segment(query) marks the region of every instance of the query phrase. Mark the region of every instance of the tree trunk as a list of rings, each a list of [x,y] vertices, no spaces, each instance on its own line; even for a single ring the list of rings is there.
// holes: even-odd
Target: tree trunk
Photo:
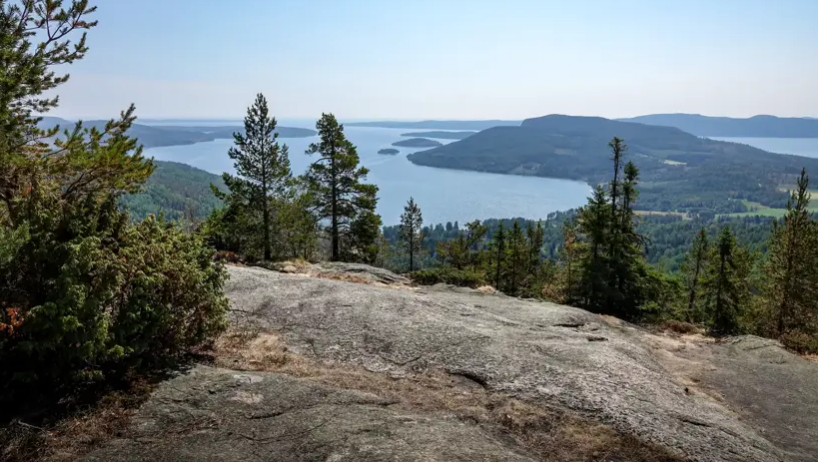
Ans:
[[[693,312],[695,300],[695,293],[699,276],[701,263],[700,264],[701,259],[697,258],[695,271],[690,291],[688,304],[687,317],[687,322],[693,322]]]
[[[413,227],[410,227],[409,244],[409,268],[410,272],[414,271],[414,231]]]

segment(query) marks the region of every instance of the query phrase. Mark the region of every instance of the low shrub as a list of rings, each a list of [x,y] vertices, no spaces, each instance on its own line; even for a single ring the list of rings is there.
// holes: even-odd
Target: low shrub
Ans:
[[[25,222],[28,235],[11,249],[5,248],[6,257],[0,266],[0,299],[5,303],[0,312],[0,402],[18,401],[25,397],[59,394],[76,386],[122,377],[129,372],[167,365],[191,347],[201,344],[221,331],[226,325],[227,300],[222,291],[227,274],[222,264],[213,261],[213,252],[195,235],[183,233],[178,226],[152,217],[133,225],[127,215],[117,210],[115,197],[98,206],[44,207]]]
[[[410,279],[416,283],[422,285],[432,285],[442,283],[458,286],[475,288],[486,285],[483,275],[477,272],[469,270],[461,270],[450,267],[440,267],[420,270],[410,273]]]

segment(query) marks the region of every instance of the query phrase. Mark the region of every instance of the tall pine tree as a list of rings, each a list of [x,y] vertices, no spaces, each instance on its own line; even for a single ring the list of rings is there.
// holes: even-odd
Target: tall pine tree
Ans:
[[[423,223],[421,210],[411,197],[408,202],[401,217],[400,232],[400,239],[408,255],[409,261],[409,272],[414,271],[415,265],[415,257],[421,251],[423,238],[422,231],[422,223]]]
[[[797,184],[797,189],[793,191],[787,205],[787,212],[782,221],[773,223],[773,228],[768,244],[768,261],[765,267],[765,297],[775,330],[774,335],[784,340],[792,330],[806,331],[807,335],[816,336],[815,328],[818,321],[818,229],[809,209],[810,196],[809,189],[809,179],[803,168]]]
[[[246,195],[251,209],[261,209],[262,221],[263,256],[266,261],[272,259],[271,244],[271,196],[279,196],[283,194],[291,177],[291,172],[287,146],[279,146],[277,139],[278,135],[275,131],[277,121],[270,114],[266,98],[259,92],[254,102],[248,109],[244,121],[244,133],[234,133],[234,145],[228,153],[234,164],[238,176],[233,176],[227,173],[223,174],[224,182],[232,194]]]
[[[319,219],[330,220],[331,260],[336,261],[342,258],[341,244],[345,236],[348,248],[365,257],[371,255],[372,249],[377,254],[376,243],[381,219],[375,212],[377,201],[377,186],[364,183],[369,170],[359,165],[359,157],[355,146],[345,138],[343,127],[332,114],[323,114],[316,125],[320,142],[311,144],[306,154],[318,154],[320,158],[311,164],[306,175],[315,196]],[[344,252],[345,257],[351,256],[351,252]]]

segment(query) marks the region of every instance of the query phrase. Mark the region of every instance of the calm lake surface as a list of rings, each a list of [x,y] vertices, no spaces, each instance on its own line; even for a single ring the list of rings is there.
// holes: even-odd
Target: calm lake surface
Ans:
[[[739,143],[748,145],[774,153],[796,155],[814,158],[818,158],[818,138],[756,138],[734,137],[710,137],[711,139]]]
[[[406,159],[406,154],[424,149],[399,148],[400,153],[394,156],[376,154],[379,149],[391,147],[391,143],[406,138],[399,135],[413,130],[361,127],[345,127],[346,137],[357,146],[362,165],[370,169],[368,180],[380,187],[378,209],[385,225],[398,224],[405,203],[411,196],[421,206],[425,225],[458,221],[462,224],[475,219],[522,217],[532,219],[544,219],[550,212],[566,210],[584,205],[591,190],[587,184],[574,181],[432,168],[414,165]],[[217,140],[212,142],[191,145],[154,148],[145,151],[145,155],[161,160],[185,163],[212,173],[234,172],[233,163],[226,153],[232,145],[232,140]],[[304,155],[309,144],[316,141],[317,137],[278,140],[288,146],[293,174],[301,174],[316,157]],[[299,121],[281,120],[278,125],[295,127],[314,128],[314,121]],[[206,125],[200,122],[193,122],[189,125]],[[439,140],[444,144],[451,141]]]

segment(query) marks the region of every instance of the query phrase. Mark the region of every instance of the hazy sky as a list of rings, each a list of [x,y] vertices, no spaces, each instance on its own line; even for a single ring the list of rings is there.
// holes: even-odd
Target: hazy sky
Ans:
[[[99,26],[89,33],[90,51],[85,60],[70,67],[71,81],[60,89],[62,105],[54,114],[69,117],[111,117],[134,101],[140,117],[240,117],[257,92],[264,92],[278,118],[313,117],[329,111],[342,119],[382,118],[516,119],[553,113],[615,117],[664,112],[685,112],[746,117],[761,113],[783,116],[818,116],[818,0],[207,0],[97,1]]]

